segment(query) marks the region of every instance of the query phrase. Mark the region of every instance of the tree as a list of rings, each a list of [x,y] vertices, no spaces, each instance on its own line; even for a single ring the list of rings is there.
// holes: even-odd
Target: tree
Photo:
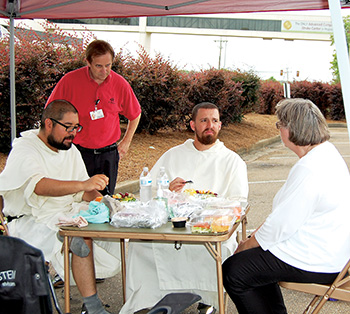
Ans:
[[[53,23],[45,22],[42,25],[44,32],[36,32],[23,25],[16,28],[15,33],[15,69],[16,73],[15,77],[16,91],[16,134],[19,135],[22,131],[30,129],[37,126],[46,101],[55,85],[64,74],[85,64],[84,59],[84,53],[85,47],[93,38],[92,32],[85,32],[82,39],[61,30]],[[11,146],[10,132],[11,128],[10,107],[9,46],[9,35],[0,39],[0,150],[2,152],[6,152],[10,150]]]
[[[340,83],[340,78],[338,64],[336,52],[334,51],[333,55],[333,59],[331,62],[331,67],[333,78],[333,83]],[[344,26],[346,35],[348,50],[349,52],[350,36],[350,16],[345,16],[347,17],[343,17]],[[331,38],[331,45],[334,45],[334,36],[332,33]]]

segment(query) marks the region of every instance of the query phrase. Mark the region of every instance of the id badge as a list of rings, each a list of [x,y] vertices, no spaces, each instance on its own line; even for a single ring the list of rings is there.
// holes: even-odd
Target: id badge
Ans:
[[[104,118],[104,114],[102,109],[97,109],[99,110],[95,110],[90,112],[91,120],[95,120],[99,119]]]

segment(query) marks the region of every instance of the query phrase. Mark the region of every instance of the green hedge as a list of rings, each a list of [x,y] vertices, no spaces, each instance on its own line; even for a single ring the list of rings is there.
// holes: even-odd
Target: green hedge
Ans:
[[[326,118],[334,120],[345,120],[345,113],[341,89],[341,84],[331,84],[319,82],[299,81],[290,82],[291,96],[293,98],[302,98],[309,99],[317,105]],[[269,80],[261,82],[261,87],[259,92],[260,96],[258,112],[264,114],[274,114],[275,107],[278,102],[279,101],[284,98],[283,87],[280,82]]]
[[[84,64],[83,52],[85,48],[82,44],[82,41],[76,38],[67,36],[67,34],[57,29],[53,33],[48,30],[51,24],[44,24],[46,31],[40,36],[36,33],[30,30],[22,29],[17,29],[15,33],[15,61],[16,113],[17,135],[23,131],[37,126],[39,120],[46,101],[57,81],[66,73]],[[0,152],[7,152],[10,148],[10,89],[9,66],[9,38],[3,38],[0,42],[0,148]],[[89,33],[86,38],[91,41]]]
[[[223,125],[241,121],[243,115],[256,105],[259,82],[259,78],[252,73],[236,72],[212,69],[196,72],[186,72],[178,69],[168,60],[159,55],[152,59],[140,46],[137,58],[118,52],[114,61],[113,70],[125,77],[132,87],[142,107],[142,116],[137,132],[145,131],[152,134],[165,127],[174,129],[187,127],[191,111],[194,105],[200,102],[207,101],[217,104],[222,112]],[[17,135],[24,130],[36,127],[47,99],[58,80],[66,73],[84,65],[84,48],[93,38],[89,32],[82,41],[74,37],[70,37],[52,24],[45,25],[47,30],[41,38],[32,31],[23,29],[16,32],[17,41],[15,45],[16,55],[16,85]],[[0,116],[1,120],[0,145],[0,152],[7,152],[10,148],[10,104],[8,39],[4,38],[0,43],[0,85],[2,91],[0,95]]]
[[[159,55],[152,59],[141,46],[137,58],[124,54],[122,50],[117,53],[113,66],[113,70],[122,75],[131,85],[142,107],[142,115],[137,132],[145,131],[153,134],[162,128],[181,129],[188,127],[193,106],[204,101],[213,102],[220,108],[223,125],[235,122],[240,122],[245,114],[252,111],[270,114],[274,114],[274,108],[278,101],[283,99],[283,92],[282,85],[275,81],[261,81],[257,75],[251,72],[220,70],[213,68],[206,70],[186,72],[178,69],[171,61]],[[87,31],[83,40],[68,35],[50,23],[44,25],[46,32],[40,37],[34,32],[23,29],[17,30],[15,46],[16,56],[16,87],[17,135],[23,131],[37,126],[45,103],[55,85],[65,73],[85,65],[84,56],[85,47],[93,38],[92,34]],[[340,86],[313,82],[292,82],[291,87],[292,97],[308,98],[315,102],[327,116],[333,119],[344,119],[344,111]],[[8,152],[10,148],[10,99],[9,76],[9,45],[8,38],[3,38],[0,42],[0,152]]]

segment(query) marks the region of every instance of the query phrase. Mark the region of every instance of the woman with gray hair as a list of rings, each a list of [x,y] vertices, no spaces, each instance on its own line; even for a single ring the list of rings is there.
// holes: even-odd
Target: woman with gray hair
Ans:
[[[347,165],[335,147],[329,141],[330,135],[325,119],[319,109],[311,101],[303,99],[285,99],[277,104],[276,113],[279,120],[276,124],[283,143],[300,158],[291,170],[285,183],[274,198],[272,212],[261,226],[246,240],[240,243],[234,255],[227,259],[223,265],[224,286],[236,306],[239,313],[280,314],[287,313],[278,283],[282,281],[325,284],[333,281],[349,259],[350,255],[350,229],[348,225],[350,220],[350,178]]]

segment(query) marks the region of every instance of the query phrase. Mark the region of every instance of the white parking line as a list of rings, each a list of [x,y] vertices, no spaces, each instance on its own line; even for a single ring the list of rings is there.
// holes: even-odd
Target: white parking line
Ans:
[[[285,180],[268,180],[266,181],[257,181],[249,182],[249,184],[264,184],[268,183],[266,184],[273,183],[283,183],[287,181]]]
[[[298,157],[294,156],[283,156],[279,157],[272,157],[268,158],[271,160],[276,159],[295,159]],[[349,158],[350,156],[350,155],[342,155],[343,158]]]

